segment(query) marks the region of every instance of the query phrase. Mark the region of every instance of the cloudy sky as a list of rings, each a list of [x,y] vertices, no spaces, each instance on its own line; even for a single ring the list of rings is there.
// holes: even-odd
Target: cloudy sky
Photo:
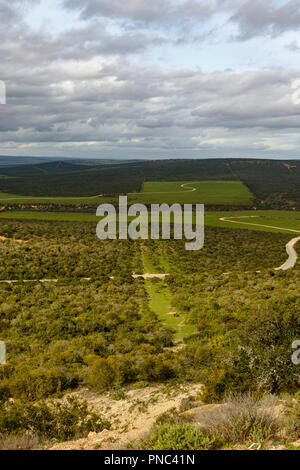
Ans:
[[[0,80],[6,84],[6,105],[0,103],[0,155],[80,156],[118,158],[219,157],[300,158],[300,0],[40,0],[0,0]]]

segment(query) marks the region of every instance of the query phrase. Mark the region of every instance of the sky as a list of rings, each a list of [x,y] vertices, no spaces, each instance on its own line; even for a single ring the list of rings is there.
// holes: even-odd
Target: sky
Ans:
[[[0,104],[0,155],[51,156],[102,158],[196,158],[241,157],[289,159],[300,157],[300,0],[50,0],[0,0],[0,82],[6,86],[6,104]]]

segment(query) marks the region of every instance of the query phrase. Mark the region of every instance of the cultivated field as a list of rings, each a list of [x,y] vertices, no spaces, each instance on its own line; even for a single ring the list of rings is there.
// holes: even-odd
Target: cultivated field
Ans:
[[[0,192],[0,204],[65,204],[69,205],[88,204],[95,204],[95,205],[108,202],[117,200],[117,198],[110,197],[106,197],[99,195],[83,197],[65,197],[61,196],[53,197],[43,197],[25,196],[7,193]]]
[[[282,233],[290,233],[291,235],[300,233],[300,211],[281,211],[277,210],[261,211],[262,210],[255,211],[238,211],[216,212],[206,212],[205,217],[205,226],[225,227],[233,229],[237,229],[238,228],[243,229]]]
[[[199,181],[195,182],[181,181],[176,182],[144,182],[141,193],[129,193],[128,198],[130,202],[153,203],[192,203],[241,205],[244,206],[250,205],[253,197],[247,187],[241,181]],[[17,195],[3,192],[0,192],[0,203],[7,204],[50,204],[52,203],[72,205],[85,204],[99,204],[109,202],[118,202],[118,196],[105,197],[100,194],[92,196],[82,197],[65,197],[59,196],[55,197],[39,196],[38,197]]]
[[[238,181],[177,181],[173,182],[161,181],[159,182],[145,182],[141,193],[133,193],[129,195],[129,200],[145,203],[200,203],[209,204],[250,205],[252,200],[252,195],[246,186],[242,182]]]

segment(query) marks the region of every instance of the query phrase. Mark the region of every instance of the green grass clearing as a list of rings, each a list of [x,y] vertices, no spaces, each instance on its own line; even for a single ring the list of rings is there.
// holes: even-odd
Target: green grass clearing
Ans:
[[[128,195],[130,202],[153,203],[196,203],[229,205],[250,205],[252,201],[252,194],[242,182],[238,181],[197,181],[195,182],[181,181],[175,182],[144,182],[142,193],[132,193]]]
[[[153,312],[155,312],[161,322],[176,331],[174,336],[175,342],[181,342],[186,337],[196,331],[193,325],[184,325],[184,316],[175,314],[174,307],[171,306],[172,296],[165,282],[158,279],[149,279],[144,282],[150,299],[150,307]]]
[[[60,221],[83,222],[95,222],[99,221],[99,217],[92,213],[72,212],[60,212],[30,211],[26,211],[12,211],[0,212],[0,219],[38,220],[51,221]]]
[[[11,204],[49,204],[53,203],[62,204],[72,205],[85,204],[93,204],[98,205],[102,203],[113,202],[117,202],[119,198],[101,196],[93,197],[42,197],[24,196],[12,194],[8,193],[0,192],[0,203]]]
[[[241,211],[219,212],[207,212],[205,215],[205,226],[225,227],[233,229],[243,229],[259,231],[264,231],[276,233],[283,233],[297,236],[297,230],[300,234],[300,211],[281,211],[277,210],[263,211],[255,211]],[[220,218],[231,218],[232,222],[228,221],[221,221]],[[262,225],[270,226],[272,227],[265,227]]]

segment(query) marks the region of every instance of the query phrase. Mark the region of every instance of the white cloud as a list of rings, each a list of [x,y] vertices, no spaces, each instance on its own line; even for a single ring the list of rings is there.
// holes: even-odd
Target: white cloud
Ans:
[[[163,46],[168,36],[168,22],[181,28],[180,35],[187,25],[207,25],[206,21],[223,11],[235,26],[240,39],[262,34],[274,35],[291,28],[297,29],[297,3],[292,1],[286,2],[286,7],[275,7],[275,2],[270,2],[270,9],[266,9],[261,2],[213,1],[158,1],[87,1],[83,6],[74,0],[69,0],[68,7],[79,5],[85,19],[78,25],[67,25],[64,31],[56,33],[33,29],[23,20],[19,2],[6,3],[0,0],[0,9],[5,17],[6,29],[0,28],[0,79],[5,80],[7,87],[7,105],[0,107],[1,154],[6,151],[53,154],[64,151],[69,154],[106,152],[114,156],[140,155],[185,156],[222,156],[223,149],[226,154],[263,155],[275,151],[288,156],[297,155],[300,120],[300,106],[293,105],[291,83],[300,77],[300,69],[289,67],[243,68],[238,72],[234,70],[204,71],[198,67],[178,68],[154,64],[145,52],[154,47]],[[111,24],[117,16],[118,24],[114,29]],[[166,8],[162,15],[162,4]]]

